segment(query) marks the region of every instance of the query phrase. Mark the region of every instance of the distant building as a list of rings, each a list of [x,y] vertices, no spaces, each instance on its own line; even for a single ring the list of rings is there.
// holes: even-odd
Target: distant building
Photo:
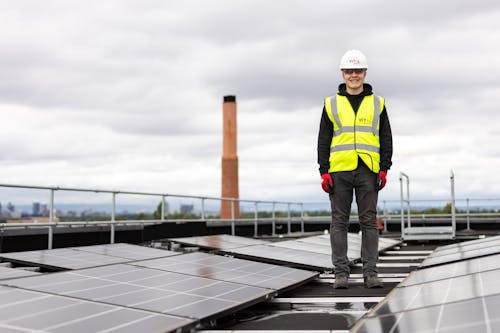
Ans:
[[[47,204],[43,204],[41,205],[40,206],[40,216],[49,216],[50,212],[49,206]]]
[[[194,209],[194,205],[190,205],[182,204],[180,206],[180,213],[183,214],[192,214]]]
[[[41,209],[40,211],[41,206],[39,202],[33,202],[32,207],[32,215],[35,216],[40,216],[41,214]]]
[[[10,202],[8,202],[7,207],[7,211],[13,213],[11,212],[15,212],[15,206]]]

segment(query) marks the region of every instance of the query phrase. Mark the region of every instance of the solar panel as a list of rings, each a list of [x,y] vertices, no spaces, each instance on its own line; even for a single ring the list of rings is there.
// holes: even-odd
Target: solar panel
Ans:
[[[38,292],[0,286],[0,332],[70,332],[74,333],[101,332],[118,332],[122,333],[149,332],[159,332],[176,331],[183,328],[187,330],[193,327],[196,322],[191,319],[151,312],[138,310],[107,304],[93,302]]]
[[[280,247],[305,251],[311,252],[320,253],[327,255],[331,255],[331,248],[330,244],[326,245],[310,242],[304,242],[296,240],[289,240],[285,241],[282,241],[269,244],[271,246]]]
[[[80,251],[76,251],[70,248],[63,248],[59,249],[32,251],[4,253],[0,254],[0,257],[7,261],[31,265],[35,265],[46,268],[59,270],[62,269],[77,269],[118,263],[126,261],[126,260],[120,258],[84,252]]]
[[[370,315],[372,316],[418,309],[419,308],[440,305],[476,298],[500,294],[500,270],[491,270],[447,279],[434,281],[405,287],[395,288],[388,296],[388,297],[378,304]]]
[[[140,267],[130,265],[119,264],[86,269],[75,271],[69,271],[12,280],[0,281],[0,283],[22,288],[78,298],[91,301],[100,302],[141,310],[151,311],[196,319],[205,319],[224,314],[231,309],[252,304],[264,300],[275,291],[273,290],[234,283]]]
[[[397,313],[390,313],[373,317],[366,317],[357,322],[355,326],[349,331],[352,333],[374,333],[397,332],[440,333],[500,332],[500,313],[498,309],[500,306],[500,294],[471,299],[452,303],[444,305],[438,305]]]
[[[1,267],[0,265],[0,280],[10,279],[14,278],[31,276],[40,274],[41,273],[20,269],[15,268]]]
[[[402,282],[397,287],[402,287],[450,278],[492,270],[500,269],[500,254],[488,256],[441,265],[414,271]]]
[[[500,244],[496,245],[492,243],[488,242],[487,243],[475,244],[472,246],[468,246],[454,251],[451,249],[445,251],[447,252],[441,251],[437,252],[430,255],[421,263],[420,267],[424,268],[442,264],[450,263],[460,261],[462,260],[475,258],[500,253]]]
[[[247,258],[251,258],[287,265],[292,265],[296,267],[301,267],[316,270],[326,270],[331,269],[332,265],[331,256],[329,255],[307,251],[288,248],[275,246],[270,245],[259,245],[236,248],[229,251],[228,252]]]
[[[269,243],[265,245],[241,247],[236,249],[231,249],[229,252],[251,258],[258,258],[261,260],[268,260],[285,264],[293,264],[302,267],[324,270],[332,268],[330,239],[330,235],[315,236],[284,241]],[[361,234],[348,233],[348,251],[347,255],[350,261],[356,261],[360,259],[361,247]],[[400,243],[400,241],[391,239],[379,238],[379,252]]]
[[[473,240],[446,245],[436,248],[434,252],[439,253],[437,252],[446,251],[450,250],[452,251],[448,253],[453,253],[453,251],[462,250],[460,249],[466,248],[470,246],[480,245],[481,248],[483,246],[481,245],[486,245],[486,243],[494,244],[496,245],[500,244],[500,236],[493,236],[495,237],[490,237]],[[494,243],[489,243],[492,242]]]
[[[500,238],[496,237],[491,237],[493,238],[489,238],[478,240],[462,242],[454,244],[436,248],[431,255],[431,257],[440,256],[457,253],[458,252],[466,252],[474,250],[486,248],[496,246],[500,246]]]
[[[169,250],[158,249],[142,246],[129,244],[125,243],[118,243],[114,244],[109,244],[89,246],[71,248],[75,250],[98,254],[126,259],[131,261],[136,260],[145,260],[149,259],[165,257],[179,254],[178,252],[168,251]]]
[[[182,244],[200,246],[198,247],[213,249],[222,249],[220,250],[233,249],[243,247],[251,245],[257,245],[269,243],[266,241],[243,237],[223,234],[219,235],[199,236],[195,237],[173,238],[169,240]]]
[[[500,278],[500,255],[495,255],[428,268],[412,272],[408,278],[396,288],[382,301],[363,319],[355,325],[351,332],[361,333],[370,332],[474,332],[497,332],[500,328],[500,286],[498,282]]]
[[[70,269],[81,269],[119,263],[123,263],[134,260],[141,260],[176,255],[180,254],[171,251],[156,249],[141,246],[119,243],[121,244],[112,244],[92,246],[67,248],[21,252],[1,253],[0,257],[7,261],[43,267],[55,270]]]
[[[292,287],[305,282],[316,277],[317,273],[285,267],[245,260],[197,252],[172,257],[135,262],[134,265],[145,267],[186,274],[255,286],[278,290]]]

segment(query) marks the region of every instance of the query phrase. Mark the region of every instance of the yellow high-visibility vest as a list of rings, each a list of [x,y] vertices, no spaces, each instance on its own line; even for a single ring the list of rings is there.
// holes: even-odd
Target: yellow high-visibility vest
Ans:
[[[329,162],[330,164],[329,172],[350,171],[355,170],[358,165],[358,156],[374,173],[378,173],[380,169],[380,152],[379,125],[380,115],[384,107],[384,98],[379,96],[371,95],[364,97],[356,114],[347,98],[338,94],[325,99],[325,107],[328,117],[332,121],[334,133],[331,141]]]

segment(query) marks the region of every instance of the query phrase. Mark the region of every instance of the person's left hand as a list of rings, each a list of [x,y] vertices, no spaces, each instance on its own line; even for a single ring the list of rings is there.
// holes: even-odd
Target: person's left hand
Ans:
[[[387,172],[385,171],[380,171],[379,174],[377,186],[377,190],[379,191],[385,187],[387,180]]]

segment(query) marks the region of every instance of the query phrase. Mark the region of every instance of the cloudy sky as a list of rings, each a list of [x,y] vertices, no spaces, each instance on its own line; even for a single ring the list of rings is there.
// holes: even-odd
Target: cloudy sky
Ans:
[[[238,150],[240,169],[240,196],[247,199],[325,201],[316,162],[316,140],[324,97],[335,93],[341,78],[338,68],[339,58],[347,49],[360,49],[367,55],[369,64],[367,80],[378,94],[385,97],[394,137],[394,155],[387,188],[381,193],[381,199],[399,199],[399,172],[410,175],[412,198],[448,198],[450,169],[455,171],[457,197],[500,197],[500,76],[500,2],[454,0],[432,1],[240,1],[236,0],[164,1],[139,0],[59,1],[0,1],[0,88],[1,136],[0,183],[66,186],[220,196],[222,137],[222,97],[236,94],[238,105]]]

